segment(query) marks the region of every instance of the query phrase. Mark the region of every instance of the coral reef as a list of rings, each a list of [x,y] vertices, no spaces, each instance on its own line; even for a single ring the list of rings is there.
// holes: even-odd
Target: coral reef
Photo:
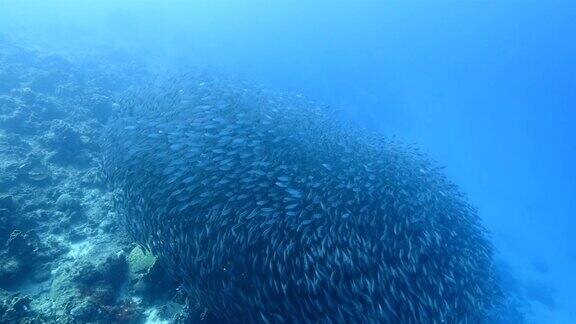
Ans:
[[[44,323],[46,319],[32,309],[31,304],[32,301],[30,297],[22,295],[18,293],[10,293],[1,289],[0,290],[0,323]]]
[[[139,270],[139,279],[131,283],[127,254],[133,246],[116,224],[110,195],[104,187],[100,178],[98,137],[103,124],[114,111],[112,97],[132,80],[120,67],[124,63],[115,63],[119,69],[104,72],[85,66],[81,68],[63,56],[36,52],[2,39],[0,43],[0,323],[143,323],[148,313],[170,303],[177,286],[173,283],[163,285],[165,275],[161,270],[147,271],[151,264]]]

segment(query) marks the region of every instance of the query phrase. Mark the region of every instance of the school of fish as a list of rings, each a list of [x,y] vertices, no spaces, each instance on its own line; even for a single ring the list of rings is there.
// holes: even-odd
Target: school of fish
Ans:
[[[475,210],[453,184],[442,175],[441,170],[415,148],[343,122],[336,110],[303,99],[296,95],[275,94],[240,83],[227,82],[204,76],[189,76],[134,91],[118,103],[120,113],[106,126],[103,136],[103,174],[116,195],[116,206],[120,219],[134,239],[158,258],[183,285],[187,295],[221,322],[280,323],[479,323],[498,300],[499,292],[493,269],[492,247]]]

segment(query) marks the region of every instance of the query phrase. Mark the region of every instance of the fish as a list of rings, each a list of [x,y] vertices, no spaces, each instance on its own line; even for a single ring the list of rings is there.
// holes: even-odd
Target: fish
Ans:
[[[226,81],[204,75],[195,76],[130,91],[132,113],[115,116],[108,121],[100,136],[104,179],[113,194],[119,223],[124,225],[132,239],[169,268],[170,276],[182,281],[184,297],[196,302],[222,323],[284,322],[291,323],[313,322],[340,323],[488,322],[485,317],[499,301],[500,292],[493,265],[493,248],[476,212],[456,186],[443,175],[442,170],[415,148],[343,121],[335,109],[290,94],[265,91],[237,81]]]

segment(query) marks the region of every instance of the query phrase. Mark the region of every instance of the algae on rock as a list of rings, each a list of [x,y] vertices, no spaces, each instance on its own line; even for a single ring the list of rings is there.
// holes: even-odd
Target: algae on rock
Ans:
[[[135,246],[131,251],[127,259],[129,267],[130,280],[138,279],[143,275],[155,264],[156,258],[151,253],[147,253],[142,250],[139,246]]]

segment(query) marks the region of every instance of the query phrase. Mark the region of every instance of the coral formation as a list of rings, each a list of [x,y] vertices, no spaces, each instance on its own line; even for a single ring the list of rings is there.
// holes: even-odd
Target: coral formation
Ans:
[[[43,55],[0,39],[0,323],[137,323],[145,321],[145,309],[160,308],[167,301],[159,294],[142,296],[145,292],[137,289],[129,282],[126,255],[131,246],[117,225],[111,207],[110,195],[102,185],[98,163],[99,148],[97,144],[101,127],[113,110],[113,92],[126,85],[127,76],[119,70],[106,71],[107,77],[85,66],[82,70],[60,55]],[[162,290],[169,299],[175,287],[162,286]],[[154,284],[162,285],[164,274],[161,270]]]
[[[0,290],[0,323],[44,323],[45,319],[32,310],[30,297],[22,295],[18,293],[10,293],[1,289]]]

